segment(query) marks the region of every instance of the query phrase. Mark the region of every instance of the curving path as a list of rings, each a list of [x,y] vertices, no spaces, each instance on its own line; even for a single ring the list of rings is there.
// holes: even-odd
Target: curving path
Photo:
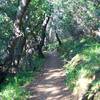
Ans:
[[[63,67],[63,64],[59,56],[58,57],[58,53],[55,51],[51,52],[51,53],[47,55],[45,65],[44,63],[44,68],[40,74],[35,81],[28,86],[28,90],[31,92],[31,96],[27,99],[30,100],[74,100],[70,92],[67,88],[64,83],[65,78],[64,71],[62,65]]]

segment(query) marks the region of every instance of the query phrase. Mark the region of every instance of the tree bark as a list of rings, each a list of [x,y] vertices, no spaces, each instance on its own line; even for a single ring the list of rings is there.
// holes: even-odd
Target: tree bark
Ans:
[[[56,32],[56,37],[59,44],[61,46],[62,44],[61,40],[60,39],[58,35],[57,32]],[[56,30],[55,30],[56,31]]]
[[[38,54],[40,57],[44,57],[44,55],[42,49],[44,45],[44,43],[46,36],[46,30],[48,23],[50,19],[50,16],[49,16],[47,17],[46,17],[42,25],[42,29],[41,38],[40,42],[38,46]]]
[[[28,6],[31,0],[21,0],[20,3],[20,5],[19,5],[17,13],[16,18],[14,22],[14,25],[13,34],[8,44],[7,51],[7,55],[4,59],[4,64],[2,65],[10,67],[16,65],[16,67],[17,67],[19,63],[20,57],[17,56],[17,60],[16,58],[15,51],[17,50],[15,50],[18,43],[18,41],[21,41],[19,40],[23,38],[24,39],[24,34],[21,32],[22,20],[24,16]],[[25,44],[25,40],[22,41],[24,41],[23,43],[20,44],[22,44],[22,48],[21,49],[23,49],[24,42]],[[22,52],[22,51],[23,50],[20,50],[20,56]]]

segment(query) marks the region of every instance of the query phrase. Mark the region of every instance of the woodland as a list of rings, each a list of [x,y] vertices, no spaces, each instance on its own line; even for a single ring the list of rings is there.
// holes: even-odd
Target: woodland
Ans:
[[[39,100],[37,99],[29,99],[30,95],[30,90],[26,90],[26,86],[32,82],[35,83],[37,76],[41,73],[43,73],[44,65],[46,61],[46,56],[55,51],[59,54],[59,56],[63,63],[62,67],[64,70],[65,75],[65,79],[62,83],[66,84],[66,86],[76,98],[71,99],[65,98],[67,99],[38,99],[41,100],[100,100],[100,0],[0,0],[0,100]],[[59,61],[57,59],[56,63],[59,65]],[[35,92],[32,94],[35,95]],[[50,62],[51,58],[48,62]],[[44,80],[43,78],[40,80]]]

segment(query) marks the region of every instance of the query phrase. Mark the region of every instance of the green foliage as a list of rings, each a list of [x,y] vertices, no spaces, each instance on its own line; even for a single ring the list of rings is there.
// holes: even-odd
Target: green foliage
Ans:
[[[27,99],[30,94],[26,89],[25,91],[25,86],[26,86],[30,83],[32,83],[30,82],[36,79],[34,78],[38,75],[37,74],[41,69],[43,65],[44,61],[45,60],[37,57],[36,57],[34,61],[34,63],[35,61],[33,68],[30,69],[31,70],[23,69],[25,70],[18,73],[16,74],[18,75],[13,76],[9,76],[7,77],[5,82],[1,84],[0,85],[1,92],[0,93],[0,98],[3,100],[13,100],[11,99],[18,100],[27,100]],[[34,67],[36,68],[34,69],[33,69]]]
[[[8,42],[11,35],[12,35],[13,29],[13,21],[14,21],[17,9],[17,1],[15,0],[5,0],[1,1],[2,3],[0,5],[0,46],[1,44],[0,49],[0,55],[2,55],[2,54],[6,48]]]
[[[63,16],[60,22],[61,24],[61,26],[60,26],[63,30],[61,31],[63,31],[62,35],[66,36],[71,35],[74,37],[79,34],[80,34],[79,31],[79,30],[83,30],[83,32],[87,33],[87,34],[91,32],[91,29],[96,29],[97,31],[100,26],[100,21],[99,19],[100,15],[99,17],[100,13],[99,15],[100,4],[99,3],[95,1],[96,2],[89,0],[66,0],[68,1],[64,0],[60,0],[63,2],[59,4],[61,5],[58,5],[58,7],[62,9]]]
[[[23,25],[19,28],[21,28],[21,30],[27,38],[27,40],[31,40],[35,41],[35,43],[39,43],[40,41],[42,30],[42,25],[44,20],[46,16],[57,17],[55,22],[53,27],[57,25],[57,33],[59,33],[65,39],[63,42],[63,46],[62,44],[59,48],[57,43],[52,43],[48,45],[45,46],[43,50],[51,51],[57,48],[61,55],[64,60],[65,63],[67,62],[69,64],[65,64],[65,65],[66,71],[66,83],[70,88],[72,91],[76,85],[77,81],[83,77],[87,78],[91,78],[95,75],[98,70],[99,72],[100,58],[100,44],[95,41],[94,39],[85,37],[80,39],[80,38],[81,37],[77,35],[79,34],[83,34],[79,32],[80,29],[86,33],[87,34],[92,31],[90,30],[96,27],[96,31],[100,26],[100,4],[98,1],[90,0],[53,0],[53,2],[49,2],[49,0],[31,0],[31,2],[25,14],[25,16],[27,16],[22,19]],[[27,84],[30,83],[34,76],[35,79],[36,73],[40,70],[43,63],[43,59],[37,58],[35,54],[33,58],[34,60],[35,61],[31,63],[34,65],[34,69],[28,66],[28,69],[24,69],[24,64],[21,66],[24,71],[17,74],[16,76],[12,77],[7,77],[5,83],[0,85],[1,90],[0,95],[0,97],[4,100],[13,100],[11,99],[20,100],[26,100],[27,97],[29,93],[26,92],[23,87]],[[1,0],[0,3],[0,54],[1,56],[4,52],[8,43],[9,39],[12,35],[13,31],[13,26],[16,15],[18,9],[19,1],[21,0]],[[88,95],[90,95],[97,91],[97,84],[100,84],[100,83],[96,78],[93,82],[93,85]],[[74,41],[71,37],[70,39],[69,36],[71,36],[74,38],[78,36],[79,38],[79,39],[75,40]],[[58,15],[54,16],[53,15],[52,13],[57,14],[55,13],[56,11]],[[69,37],[66,40],[66,36]],[[30,45],[29,43],[28,46]]]
[[[92,89],[91,87],[90,92],[89,90],[87,94],[86,94],[88,97],[89,100],[93,95],[99,91],[100,91],[100,80],[96,81],[95,80],[92,84]],[[100,95],[99,97],[96,97],[98,98],[94,100],[99,100],[100,99]]]
[[[47,51],[52,51],[58,48],[58,46],[57,42],[53,43],[50,43],[43,49]]]
[[[100,81],[99,78],[96,78],[100,76],[96,75],[96,74],[100,72],[100,51],[99,53],[100,49],[100,44],[92,38],[83,38],[78,41],[74,41],[70,39],[69,38],[66,42],[65,40],[64,43],[62,47],[58,49],[60,50],[59,51],[61,55],[65,62],[65,65],[64,66],[66,70],[66,83],[72,91],[76,86],[76,84],[81,78],[85,78],[92,79],[95,75],[95,80],[92,82],[95,83],[92,87],[95,87],[93,88],[94,90],[89,91],[89,95],[94,93],[94,91],[97,91],[98,89],[96,83],[97,85]],[[98,85],[99,87],[100,85],[100,84]],[[66,63],[67,61],[67,65]]]

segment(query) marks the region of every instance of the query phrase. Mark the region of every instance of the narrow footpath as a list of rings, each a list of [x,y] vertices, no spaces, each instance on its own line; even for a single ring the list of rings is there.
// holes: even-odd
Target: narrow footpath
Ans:
[[[73,97],[70,92],[66,86],[64,80],[65,82],[65,76],[63,67],[63,63],[58,54],[56,51],[55,51],[51,52],[51,53],[47,55],[43,70],[42,71],[35,81],[32,82],[28,87],[28,89],[31,93],[31,95],[28,100],[74,100]]]

